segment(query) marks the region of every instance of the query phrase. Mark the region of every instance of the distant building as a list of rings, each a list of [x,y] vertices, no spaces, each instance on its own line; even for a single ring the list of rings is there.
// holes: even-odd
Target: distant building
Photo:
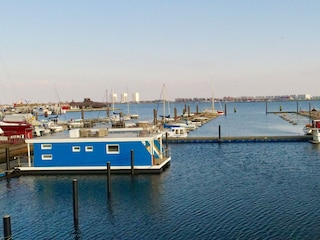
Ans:
[[[135,103],[139,103],[140,101],[139,93],[137,92],[136,92],[132,94],[132,102]]]
[[[117,94],[118,93],[112,93],[111,96],[111,101],[114,103],[118,101],[117,97],[118,99]]]
[[[311,95],[309,94],[299,94],[298,96],[297,94],[297,99],[300,100],[310,100],[311,99]]]
[[[127,103],[128,101],[128,94],[126,93],[122,93],[121,96],[121,103]]]

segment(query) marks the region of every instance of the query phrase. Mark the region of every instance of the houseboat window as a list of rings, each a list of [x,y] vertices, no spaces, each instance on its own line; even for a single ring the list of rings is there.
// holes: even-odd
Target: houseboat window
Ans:
[[[93,146],[86,146],[85,149],[86,152],[93,152]]]
[[[119,146],[118,144],[114,144],[112,145],[107,145],[107,154],[118,154],[119,152]]]
[[[72,149],[73,152],[80,152],[80,146],[73,146]]]
[[[42,160],[52,160],[52,154],[43,154],[42,156]]]
[[[41,149],[52,149],[52,144],[41,144]]]

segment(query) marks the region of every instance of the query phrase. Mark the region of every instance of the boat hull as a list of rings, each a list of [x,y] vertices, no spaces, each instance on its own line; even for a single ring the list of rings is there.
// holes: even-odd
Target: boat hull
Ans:
[[[39,175],[72,174],[107,174],[107,167],[99,166],[88,166],[86,167],[30,167],[17,167],[15,172],[19,172],[22,175]],[[150,166],[136,166],[132,169],[131,167],[127,166],[111,166],[110,169],[111,173],[120,174],[127,174],[132,172],[133,169],[136,174],[148,174],[159,173],[163,172],[166,168],[170,166],[171,161],[171,157],[168,157],[164,162],[158,165]]]

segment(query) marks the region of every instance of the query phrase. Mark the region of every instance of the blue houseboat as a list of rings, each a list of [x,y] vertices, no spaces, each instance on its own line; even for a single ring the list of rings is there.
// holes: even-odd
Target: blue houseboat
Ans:
[[[107,163],[110,162],[110,168],[111,172],[120,172],[118,173],[130,172],[133,168],[135,172],[142,173],[159,173],[170,164],[171,158],[168,153],[168,149],[163,145],[162,134],[151,131],[153,130],[142,128],[121,128],[117,129],[72,129],[65,133],[58,135],[29,139],[25,139],[28,149],[28,163],[15,169],[22,174],[39,174],[62,173],[105,173],[107,168]]]

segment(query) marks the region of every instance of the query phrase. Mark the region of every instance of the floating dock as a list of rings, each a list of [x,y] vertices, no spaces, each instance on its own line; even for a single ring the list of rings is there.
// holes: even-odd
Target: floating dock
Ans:
[[[245,136],[223,137],[197,137],[177,138],[173,138],[163,139],[163,141],[167,141],[169,143],[241,143],[268,142],[308,142],[312,140],[312,136],[308,135],[301,135],[297,136]]]

